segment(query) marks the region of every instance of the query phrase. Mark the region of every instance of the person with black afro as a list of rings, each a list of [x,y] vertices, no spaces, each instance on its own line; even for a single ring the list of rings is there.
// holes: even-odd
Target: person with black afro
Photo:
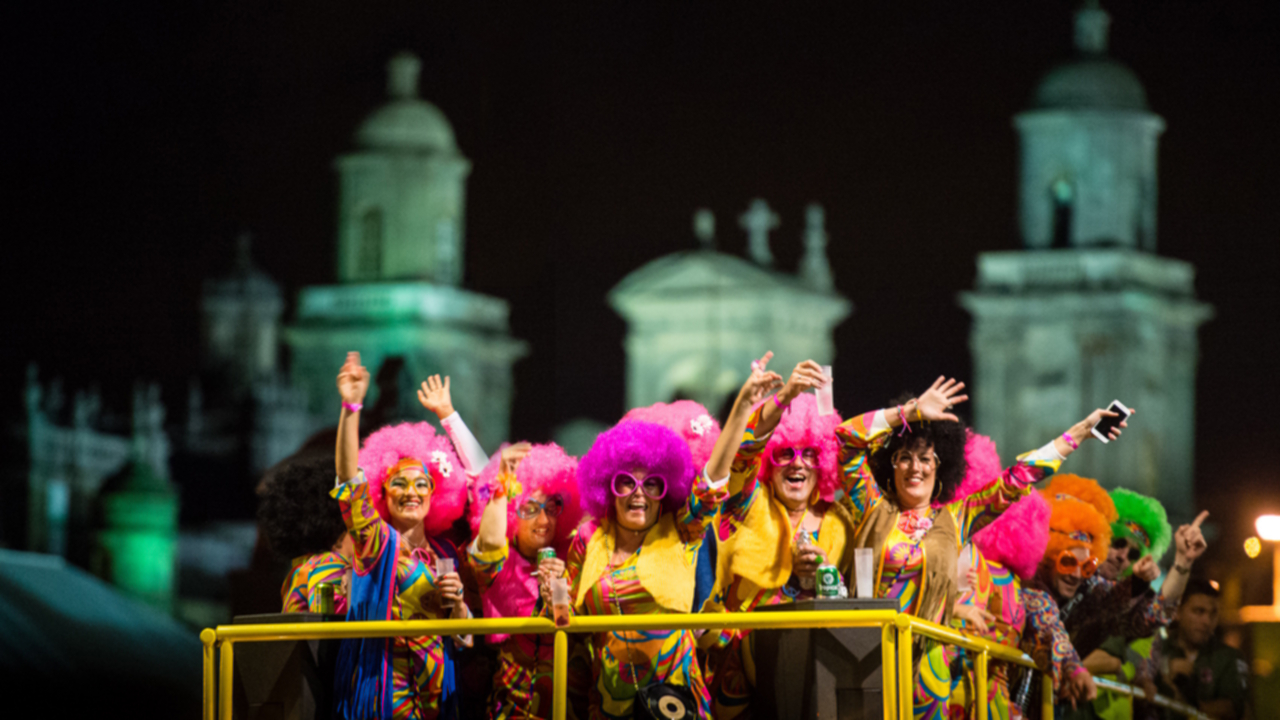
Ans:
[[[956,579],[958,551],[979,530],[1032,490],[1032,485],[1052,475],[1103,418],[1117,414],[1100,408],[1038,449],[1025,453],[1007,470],[997,471],[974,491],[958,498],[955,492],[968,473],[967,429],[951,409],[967,400],[962,382],[940,376],[924,393],[887,408],[858,415],[843,423],[836,432],[841,444],[840,460],[847,495],[843,498],[858,527],[854,547],[873,549],[875,596],[895,599],[897,611],[948,624],[959,594]],[[945,647],[927,640],[914,687],[916,716],[931,717],[944,709],[951,689]],[[1117,438],[1121,429],[1115,428],[1109,436]]]
[[[346,614],[353,547],[337,501],[329,495],[333,485],[333,460],[326,458],[292,462],[283,467],[267,483],[258,514],[259,521],[271,549],[280,557],[291,561],[291,567],[281,588],[282,612],[315,612],[320,610],[320,585],[333,583],[334,595],[333,613]]]

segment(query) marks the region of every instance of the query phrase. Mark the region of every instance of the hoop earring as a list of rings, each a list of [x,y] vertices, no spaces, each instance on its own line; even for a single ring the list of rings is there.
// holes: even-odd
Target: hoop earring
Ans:
[[[937,500],[940,496],[942,488],[942,483],[935,478],[935,487],[932,496],[931,500]]]

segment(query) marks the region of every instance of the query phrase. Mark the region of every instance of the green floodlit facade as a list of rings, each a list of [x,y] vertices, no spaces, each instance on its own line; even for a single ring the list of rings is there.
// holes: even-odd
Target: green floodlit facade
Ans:
[[[1160,498],[1172,519],[1190,519],[1193,509],[1195,379],[1198,356],[1197,327],[1212,315],[1212,309],[1195,298],[1193,265],[1156,255],[1157,145],[1165,121],[1148,108],[1144,89],[1132,71],[1106,54],[1110,17],[1093,2],[1076,13],[1075,57],[1049,71],[1034,91],[1031,107],[1014,118],[1020,139],[1019,224],[1025,250],[983,253],[978,257],[976,288],[960,297],[973,319],[970,342],[974,366],[972,391],[976,430],[990,435],[1006,454],[1032,449],[1089,413],[1118,399],[1141,411],[1122,443],[1112,446],[1090,444],[1072,458],[1073,472]]]

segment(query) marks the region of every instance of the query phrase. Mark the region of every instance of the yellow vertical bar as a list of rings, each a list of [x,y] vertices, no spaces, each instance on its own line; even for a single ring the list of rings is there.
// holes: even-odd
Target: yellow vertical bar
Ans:
[[[1042,720],[1053,720],[1054,714],[1054,685],[1051,673],[1043,673],[1042,706]]]
[[[211,629],[206,629],[201,632],[200,637],[203,647],[202,686],[202,720],[215,720],[216,706],[216,700],[215,696],[216,688],[214,667],[215,663],[215,650],[216,632]]]
[[[234,657],[233,642],[224,640],[220,647],[220,671],[218,693],[219,715],[222,720],[232,720],[233,714],[233,669]]]
[[[897,666],[898,708],[899,720],[911,720],[913,716],[913,679],[912,654],[913,635],[909,617],[904,615],[899,615],[895,621],[898,628],[897,651],[898,661]]]
[[[892,623],[885,623],[882,627],[882,675],[883,691],[882,704],[884,717],[892,717],[894,710],[897,706],[895,672],[896,657],[895,648],[896,629]]]
[[[977,654],[975,665],[976,673],[976,686],[977,720],[988,720],[988,688],[987,679],[989,655],[985,650]]]
[[[565,720],[567,712],[567,679],[568,646],[567,633],[561,630],[556,630],[554,638],[553,674],[553,701],[552,716],[553,720]]]

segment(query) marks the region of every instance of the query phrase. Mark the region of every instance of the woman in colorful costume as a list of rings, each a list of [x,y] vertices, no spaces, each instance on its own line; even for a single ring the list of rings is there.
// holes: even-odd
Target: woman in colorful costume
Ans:
[[[1018,457],[1015,464],[966,497],[955,500],[952,495],[966,473],[964,426],[949,409],[968,398],[960,393],[965,384],[939,377],[925,393],[898,406],[861,414],[843,423],[836,432],[842,444],[841,461],[849,493],[844,499],[858,529],[854,546],[873,548],[876,561],[875,583],[877,596],[896,599],[899,611],[937,622],[947,622],[957,596],[955,575],[958,552],[978,528],[983,527],[1029,491],[1032,484],[1057,471],[1064,459],[1089,438],[1092,427],[1111,413],[1100,408],[1045,445]],[[916,717],[935,717],[944,712],[951,681],[942,644],[925,641],[916,684]]]
[[[805,392],[826,383],[820,366],[810,360],[799,363],[784,386],[780,375],[765,369],[772,354],[766,354],[754,367],[738,395],[705,471],[708,479],[727,480],[729,496],[721,506],[721,515],[714,532],[720,545],[718,580],[711,607],[730,612],[743,612],[814,596],[814,579],[819,561],[825,558],[841,567],[846,566],[846,545],[854,531],[847,510],[833,502],[841,484],[835,428],[840,424],[839,414],[819,415],[814,394]],[[739,715],[749,704],[756,680],[753,632],[727,629],[703,637],[707,649],[715,716],[723,720]],[[776,388],[777,394],[760,404]]]
[[[708,524],[723,494],[701,482],[694,484],[694,472],[688,446],[675,432],[654,423],[628,420],[601,434],[579,464],[578,479],[583,508],[593,519],[579,527],[570,543],[566,569],[572,614],[585,615],[686,613],[692,609],[695,581],[695,561]],[[697,660],[694,634],[688,630],[599,633],[591,637],[592,679],[589,714],[593,718],[631,717],[637,701],[660,692],[685,694],[686,710],[705,718],[709,712],[709,699]],[[543,575],[542,590],[545,614],[551,613],[550,576]]]
[[[561,576],[564,564],[557,560],[538,560],[539,551],[552,547],[560,558],[565,556],[569,537],[581,518],[576,478],[577,461],[556,444],[534,445],[523,443],[503,449],[500,462],[490,462],[478,478],[472,494],[469,516],[474,538],[466,554],[478,584],[485,617],[528,617],[534,614],[539,596],[539,578],[541,571]],[[549,637],[534,635],[490,635],[488,640],[499,647],[498,665],[488,705],[488,718],[551,718],[553,648]]]
[[[343,401],[336,455],[338,486],[333,490],[354,543],[355,561],[347,620],[421,620],[470,617],[458,572],[439,573],[437,561],[459,561],[457,549],[439,537],[464,513],[467,482],[447,438],[437,436],[429,423],[405,424],[380,429],[369,436],[358,453],[358,417],[370,378],[357,353],[350,353],[336,381]],[[433,636],[414,638],[364,638],[344,641],[339,653],[335,692],[338,714],[349,720],[425,719],[456,716],[458,699],[453,687],[455,641],[470,645],[470,639]]]
[[[332,487],[331,466],[327,460],[290,461],[269,479],[258,514],[260,524],[273,552],[291,561],[291,567],[281,588],[282,612],[320,612],[320,585],[332,584],[334,593],[332,613],[346,613],[353,548],[339,505],[329,494]]]
[[[1001,515],[974,533],[971,543],[962,549],[957,578],[960,583],[960,594],[954,605],[952,624],[961,629],[1016,649],[1020,646],[1027,622],[1022,597],[1024,584],[1033,578],[1048,541],[1050,507],[1039,493],[1030,493],[1015,502]],[[1000,462],[991,439],[969,432],[965,453],[968,471],[955,496],[962,498],[982,489],[990,478],[1001,474]],[[964,672],[952,677],[952,687],[948,705],[948,717],[976,717],[976,672],[971,654],[953,647],[948,650],[960,659]],[[1020,708],[1010,702],[1008,664],[993,660],[988,669],[988,717],[994,720],[1021,718]]]

